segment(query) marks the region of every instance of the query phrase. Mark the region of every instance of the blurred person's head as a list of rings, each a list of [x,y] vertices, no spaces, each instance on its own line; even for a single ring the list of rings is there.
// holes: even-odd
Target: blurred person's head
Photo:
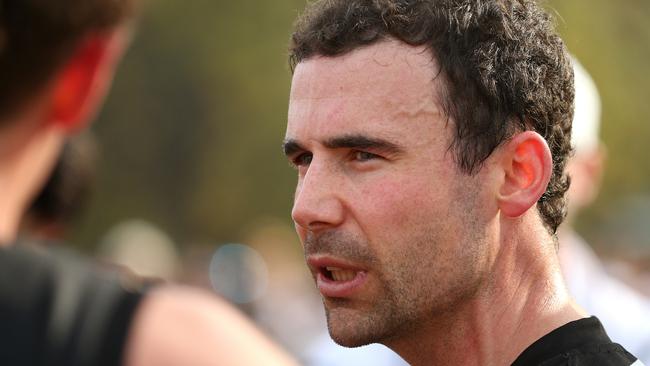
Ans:
[[[574,57],[573,62],[575,85],[575,106],[571,141],[574,148],[574,154],[570,159],[567,165],[567,172],[571,178],[571,185],[568,192],[568,212],[567,223],[570,223],[579,211],[592,203],[598,195],[602,176],[605,156],[605,149],[600,139],[599,134],[601,119],[601,102],[598,90],[594,81],[584,67]]]
[[[21,109],[47,87],[54,83],[53,79],[58,76],[62,78],[61,71],[75,72],[64,67],[81,66],[69,64],[74,60],[81,64],[96,62],[105,47],[102,46],[114,31],[115,27],[126,20],[132,13],[135,0],[68,0],[58,1],[36,0],[10,0],[2,2],[0,9],[0,80],[4,80],[0,85],[0,123],[6,123],[5,118]],[[86,59],[78,59],[83,55]],[[72,98],[72,92],[67,93]]]
[[[84,127],[98,108],[112,79],[114,68],[124,47],[128,33],[126,25],[132,13],[134,0],[70,0],[58,1],[36,0],[8,0],[0,2],[0,95],[0,190],[4,193],[0,197],[0,242],[9,242],[15,236],[19,220],[32,198],[46,178],[56,159],[66,137]]]

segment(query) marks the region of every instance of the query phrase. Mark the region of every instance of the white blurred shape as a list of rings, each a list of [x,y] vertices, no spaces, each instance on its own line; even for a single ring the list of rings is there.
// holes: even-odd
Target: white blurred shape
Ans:
[[[103,259],[128,268],[139,276],[166,279],[172,279],[176,273],[178,264],[178,256],[173,242],[167,234],[149,222],[138,219],[123,222],[113,227],[105,236],[100,247],[99,256]]]
[[[575,102],[572,132],[572,145],[578,153],[585,151],[589,151],[598,147],[599,143],[599,133],[601,117],[601,99],[595,83],[592,78],[576,58],[572,58],[575,88]]]

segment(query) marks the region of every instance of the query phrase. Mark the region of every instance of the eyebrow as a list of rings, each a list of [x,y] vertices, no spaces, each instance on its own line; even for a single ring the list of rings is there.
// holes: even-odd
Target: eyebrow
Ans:
[[[324,146],[331,149],[345,148],[364,149],[371,149],[380,152],[392,154],[397,154],[403,152],[403,149],[397,145],[384,139],[370,137],[363,135],[354,134],[352,135],[347,135],[339,136],[327,139],[323,143]],[[296,139],[286,139],[283,144],[283,149],[286,156],[290,156],[300,151],[304,151],[306,150]]]

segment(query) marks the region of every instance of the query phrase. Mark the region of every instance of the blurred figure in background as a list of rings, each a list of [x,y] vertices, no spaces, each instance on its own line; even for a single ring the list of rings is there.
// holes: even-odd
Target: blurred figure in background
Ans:
[[[114,69],[128,41],[129,25],[134,6],[132,0],[69,0],[61,1],[25,0],[0,1],[0,325],[0,365],[7,365],[263,365],[289,365],[294,363],[230,306],[206,293],[188,288],[164,287],[150,288],[137,279],[112,272],[102,272],[90,263],[57,250],[37,249],[16,243],[20,222],[31,202],[47,178],[68,136],[81,129],[91,120],[112,80]]]
[[[571,225],[581,209],[590,205],[598,195],[604,165],[605,149],[599,138],[601,115],[601,101],[596,85],[588,73],[578,61],[574,59],[575,89],[575,112],[573,121],[572,142],[576,152],[567,165],[567,170],[571,178],[571,185],[568,192],[568,215],[564,225],[559,229],[559,242],[560,263],[569,289],[578,304],[598,317],[613,340],[621,344],[646,364],[650,364],[650,304],[649,300],[607,273],[600,260],[591,248],[573,229]]]

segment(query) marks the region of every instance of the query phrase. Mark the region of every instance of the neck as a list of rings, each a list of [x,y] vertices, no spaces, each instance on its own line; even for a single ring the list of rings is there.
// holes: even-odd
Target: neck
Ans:
[[[37,106],[20,115],[21,118],[11,121],[0,121],[3,127],[0,131],[0,246],[10,244],[15,238],[22,217],[33,197],[47,177],[54,163],[63,142],[63,133],[60,129],[43,124],[42,107]]]
[[[531,235],[531,225],[517,225],[522,229],[503,231],[499,239],[500,245],[497,249],[486,280],[474,296],[448,313],[433,317],[406,339],[400,339],[388,345],[412,365],[509,365],[531,344],[549,332],[571,321],[584,317],[568,296],[559,268],[554,242],[543,228]]]
[[[16,213],[16,210],[12,207],[13,205],[7,203],[6,200],[0,200],[0,247],[9,245],[11,243],[15,240],[15,236],[18,229],[19,219],[18,219],[20,215]],[[0,191],[6,192],[4,185],[0,177]]]

